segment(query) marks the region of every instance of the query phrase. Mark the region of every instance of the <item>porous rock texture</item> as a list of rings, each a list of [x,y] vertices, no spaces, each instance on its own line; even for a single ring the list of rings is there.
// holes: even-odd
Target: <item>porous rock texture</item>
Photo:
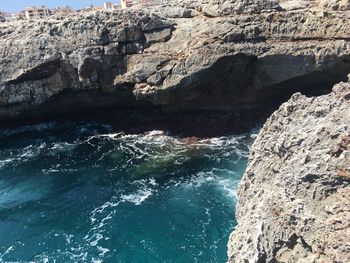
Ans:
[[[345,8],[331,8],[316,1],[299,1],[291,8],[290,3],[264,0],[204,0],[192,1],[186,0],[170,1],[143,6],[137,6],[131,9],[112,12],[83,13],[66,17],[52,17],[44,19],[0,24],[0,120],[33,115],[47,115],[64,112],[71,113],[87,107],[102,107],[109,106],[114,109],[125,107],[157,107],[167,112],[212,111],[245,111],[267,105],[269,101],[277,96],[327,87],[344,79],[350,70],[349,13]]]
[[[229,243],[229,262],[236,263],[245,262],[249,263],[266,262],[303,262],[307,263],[340,262],[350,262],[350,99],[350,83],[341,83],[334,86],[332,93],[318,97],[306,97],[298,93],[294,94],[289,101],[285,103],[268,119],[256,139],[251,149],[248,166],[241,182],[238,193],[239,198],[237,210],[238,225],[231,235]]]

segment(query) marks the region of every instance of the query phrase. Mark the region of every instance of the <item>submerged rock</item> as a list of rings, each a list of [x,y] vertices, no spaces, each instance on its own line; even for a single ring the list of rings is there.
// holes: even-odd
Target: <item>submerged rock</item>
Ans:
[[[229,243],[229,262],[350,262],[350,102],[350,83],[342,83],[335,85],[331,94],[318,97],[308,98],[298,93],[280,107],[268,120],[257,137],[251,149],[248,166],[238,190],[239,200],[237,210],[238,226],[231,235]]]

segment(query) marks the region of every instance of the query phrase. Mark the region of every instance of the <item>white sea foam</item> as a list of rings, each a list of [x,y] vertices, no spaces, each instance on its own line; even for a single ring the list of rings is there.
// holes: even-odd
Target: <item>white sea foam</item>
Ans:
[[[95,208],[91,213],[90,216],[91,227],[90,229],[83,239],[85,240],[88,247],[96,247],[100,257],[104,257],[110,250],[99,245],[99,241],[103,239],[108,241],[109,237],[105,237],[102,233],[104,232],[104,228],[109,222],[117,212],[116,207],[122,203],[126,200],[117,200],[116,196],[112,196],[111,199],[100,206]],[[100,259],[95,259],[98,260]]]
[[[136,205],[140,205],[157,191],[156,187],[158,186],[154,178],[149,179],[136,180],[131,183],[138,186],[138,188],[135,192],[128,194],[123,194],[120,196],[121,200],[127,201],[128,202],[133,203]]]
[[[105,248],[99,244],[101,240],[108,240],[110,237],[103,234],[107,225],[114,216],[118,212],[117,207],[123,203],[128,202],[132,203],[135,205],[140,205],[155,192],[158,185],[154,178],[150,179],[136,180],[130,183],[136,188],[134,192],[130,193],[118,194],[112,196],[111,199],[106,202],[100,206],[95,208],[91,213],[90,216],[91,227],[84,239],[90,247],[96,247],[98,251],[100,257],[104,258],[103,257],[111,251],[107,248]]]
[[[174,138],[161,131],[154,131],[141,135],[126,135],[122,133],[113,133],[89,136],[87,140],[70,143],[65,142],[41,144],[37,146],[30,145],[16,156],[0,160],[0,168],[15,161],[35,158],[38,154],[50,152],[53,154],[72,151],[79,144],[88,143],[96,146],[97,152],[101,151],[101,160],[116,152],[121,152],[130,158],[123,164],[128,168],[156,160],[154,164],[156,167],[158,159],[165,162],[169,162],[170,166],[177,165],[181,170],[181,165],[194,156],[214,163],[214,166],[220,167],[223,162],[235,164],[247,156],[248,150],[244,145],[245,136],[223,137],[199,140],[190,145],[180,138]],[[196,172],[191,176],[184,176],[174,177],[164,182],[152,178],[130,181],[130,186],[123,189],[118,189],[111,198],[91,211],[89,230],[81,237],[75,237],[70,234],[65,234],[65,239],[70,248],[66,251],[57,251],[58,254],[67,254],[74,262],[102,262],[104,258],[112,253],[109,248],[105,248],[106,240],[111,238],[108,230],[114,218],[126,204],[130,206],[141,206],[152,202],[154,197],[160,196],[162,189],[183,187],[184,188],[197,188],[208,186],[224,196],[229,200],[236,197],[236,188],[239,177],[233,170],[216,168],[209,170],[205,166],[201,172]],[[204,237],[208,230],[207,228],[211,222],[211,210],[206,208],[201,222]],[[49,167],[45,171],[51,174],[68,168],[54,167]],[[108,146],[107,149],[116,148],[106,152],[104,146]],[[210,249],[216,249],[215,245],[211,245]],[[46,257],[43,253],[42,259]]]
[[[99,233],[94,233],[91,238],[93,240],[90,240],[90,246],[97,246],[97,245],[99,241],[99,240],[103,239],[103,235]]]
[[[110,252],[110,249],[106,248],[104,248],[101,246],[97,246],[98,251],[100,252],[99,255],[99,256],[104,257],[106,253]]]
[[[183,178],[179,180],[170,180],[169,183],[166,187],[168,189],[174,187],[181,187],[186,189],[199,188],[206,186],[211,186],[224,196],[229,200],[237,200],[237,191],[236,191],[239,181],[240,175],[231,170],[225,169],[212,169],[212,170],[200,172],[188,178]]]
[[[229,162],[234,165],[239,162],[242,158],[246,158],[248,154],[248,149],[245,145],[246,135],[239,136],[221,137],[206,139],[202,139],[190,144],[187,141],[180,138],[168,136],[165,132],[156,130],[142,134],[133,134],[115,133],[95,135],[88,138],[85,142],[93,145],[100,144],[101,140],[116,141],[115,151],[125,154],[129,158],[118,166],[122,169],[137,169],[135,176],[144,176],[156,170],[158,164],[161,169],[169,169],[174,165],[180,166],[189,161],[194,157],[201,156],[217,163]],[[126,201],[140,204],[152,194],[148,191],[142,191],[138,193],[126,194],[123,197]],[[113,151],[101,153],[100,161],[114,153]],[[222,154],[224,150],[227,154]]]
[[[29,145],[26,147],[18,151],[17,150],[7,151],[9,152],[4,151],[3,153],[4,157],[1,157],[5,159],[0,160],[0,168],[2,168],[9,165],[16,165],[19,163],[28,161],[33,159],[39,156],[41,153],[46,147],[46,143],[41,143],[38,145]]]
[[[238,180],[228,179],[222,179],[217,181],[219,186],[228,197],[233,200],[237,200],[237,186],[239,181]]]
[[[61,152],[68,152],[73,150],[77,145],[77,143],[72,143],[63,142],[59,143],[55,143],[51,146],[49,150],[51,155],[54,155]]]
[[[148,190],[138,190],[137,192],[132,194],[126,195],[121,195],[121,199],[126,201],[129,202],[136,204],[134,205],[139,205],[145,201],[146,199],[152,195],[152,191]]]
[[[205,214],[207,218],[207,220],[206,221],[202,220],[201,219],[202,227],[202,238],[205,243],[205,240],[207,227],[211,222],[211,217],[210,210],[209,208],[205,208]]]
[[[9,159],[0,160],[0,168],[2,168],[9,164],[13,163],[13,162],[17,160],[14,158],[7,158]]]
[[[13,249],[14,251],[14,247],[15,246],[11,245],[2,253],[0,253],[0,262],[2,262],[2,258],[6,255],[9,254]]]
[[[24,148],[22,152],[17,156],[17,160],[27,160],[31,158],[35,157],[39,155],[41,150],[45,148],[46,144],[45,143],[41,143],[39,146],[35,145],[30,145]]]
[[[212,172],[206,172],[208,173],[203,172],[199,172],[199,173],[191,177],[189,181],[184,183],[183,186],[187,188],[200,187],[203,185],[213,181],[216,179],[215,176],[213,176]]]

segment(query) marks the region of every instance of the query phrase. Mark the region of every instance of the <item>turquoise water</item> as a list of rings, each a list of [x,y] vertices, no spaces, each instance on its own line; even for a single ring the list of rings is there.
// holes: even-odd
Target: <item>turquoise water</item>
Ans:
[[[237,184],[246,166],[248,151],[253,136],[247,134],[208,139],[189,143],[179,138],[168,136],[158,130],[139,135],[114,134],[108,125],[90,124],[64,124],[47,123],[10,130],[0,130],[0,262],[171,262],[225,262],[228,237],[236,223],[234,218]]]

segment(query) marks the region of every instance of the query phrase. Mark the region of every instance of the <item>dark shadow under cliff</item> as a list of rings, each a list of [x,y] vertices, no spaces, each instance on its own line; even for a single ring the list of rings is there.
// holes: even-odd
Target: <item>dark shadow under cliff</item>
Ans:
[[[262,124],[270,114],[286,101],[296,92],[300,92],[308,96],[316,96],[328,93],[334,84],[347,79],[347,75],[350,71],[350,61],[348,57],[337,58],[331,63],[325,67],[292,77],[286,80],[269,85],[265,83],[274,83],[262,70],[266,70],[257,57],[243,54],[238,54],[230,56],[222,57],[210,67],[200,71],[183,80],[178,86],[173,88],[164,95],[170,97],[168,104],[154,105],[150,102],[137,100],[133,93],[133,84],[127,84],[116,87],[114,91],[92,90],[75,90],[67,89],[52,97],[40,106],[34,110],[28,111],[19,118],[1,122],[0,126],[5,127],[27,123],[57,120],[61,122],[80,121],[94,121],[112,124],[115,130],[136,133],[157,129],[162,129],[181,136],[218,136],[233,133],[243,132]],[[300,56],[293,59],[294,63],[301,63],[306,59]],[[280,63],[285,67],[286,63],[281,56],[275,63]]]

